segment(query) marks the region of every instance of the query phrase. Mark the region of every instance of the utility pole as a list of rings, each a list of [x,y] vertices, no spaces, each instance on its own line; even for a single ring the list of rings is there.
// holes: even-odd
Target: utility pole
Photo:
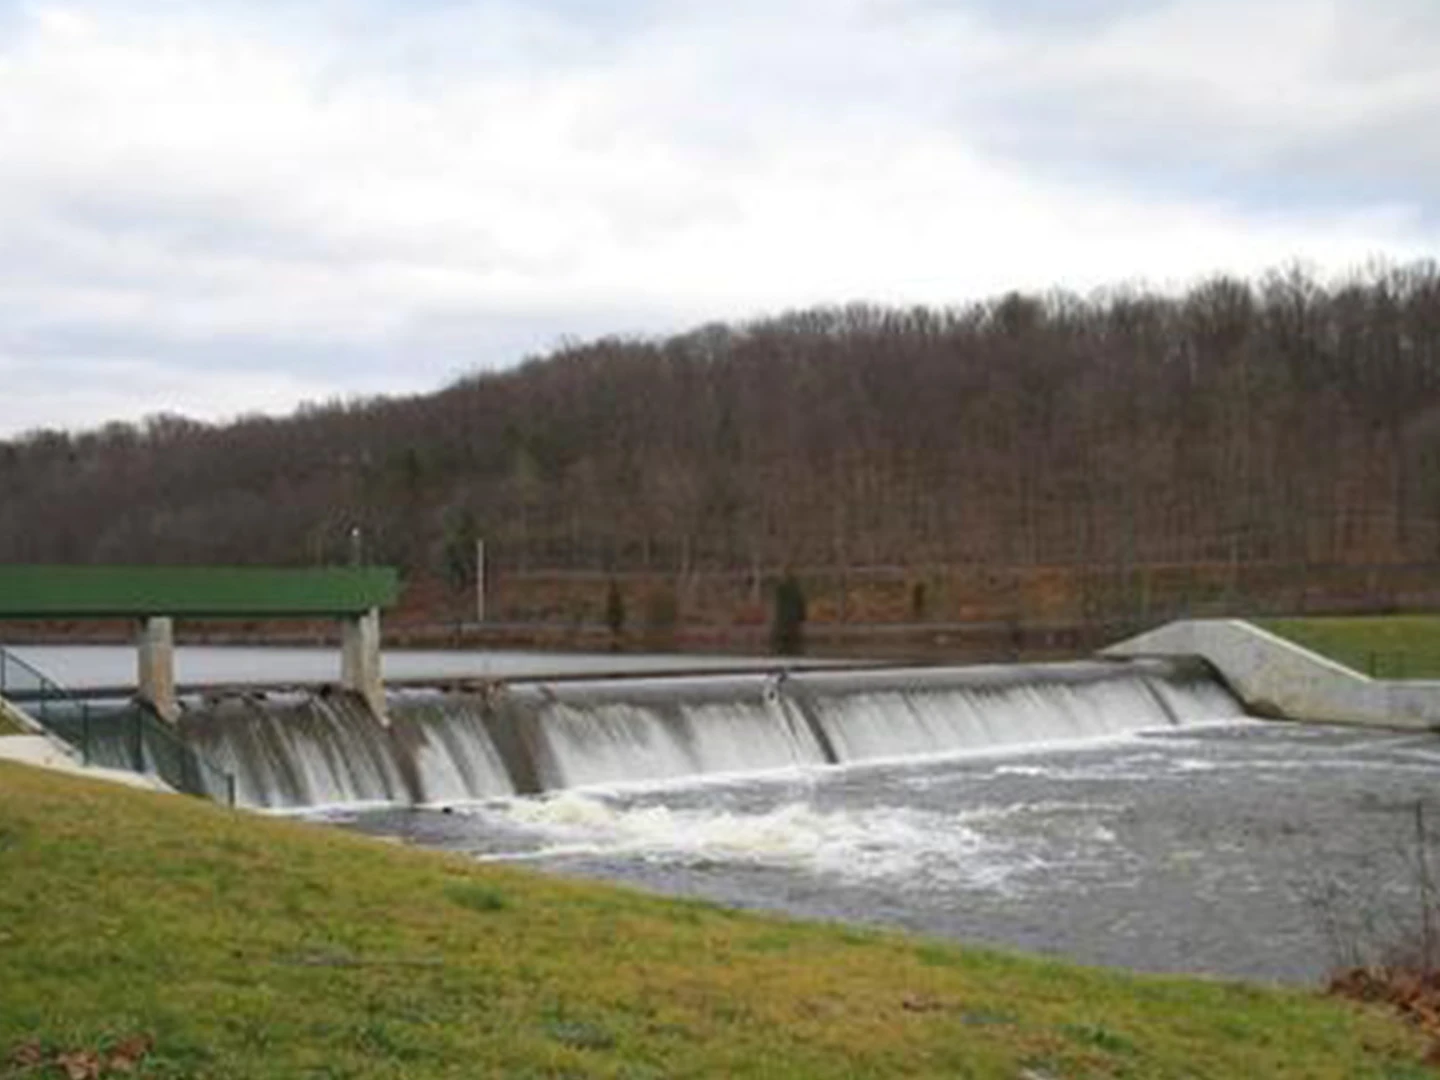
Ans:
[[[477,538],[476,545],[476,608],[477,622],[484,623],[486,619],[486,598],[485,541]]]

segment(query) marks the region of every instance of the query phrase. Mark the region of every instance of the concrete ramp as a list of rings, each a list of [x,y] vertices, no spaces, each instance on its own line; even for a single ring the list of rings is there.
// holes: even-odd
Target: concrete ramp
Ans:
[[[43,729],[26,713],[0,695],[0,725],[18,728],[21,733],[33,735],[43,734]]]
[[[1440,681],[1375,680],[1243,620],[1185,620],[1173,622],[1102,650],[1104,655],[1117,658],[1190,656],[1202,658],[1213,666],[1251,713],[1299,721],[1347,724],[1413,730],[1440,730]]]
[[[11,761],[30,766],[68,773],[155,791],[172,791],[163,781],[154,776],[122,770],[83,765],[78,759],[54,739],[45,735],[13,735],[0,737],[0,761]]]

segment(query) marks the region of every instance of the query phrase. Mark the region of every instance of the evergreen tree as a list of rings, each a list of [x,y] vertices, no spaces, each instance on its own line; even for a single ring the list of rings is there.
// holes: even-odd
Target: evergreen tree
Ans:
[[[772,650],[778,655],[800,655],[804,650],[804,626],[807,616],[807,606],[803,587],[793,573],[787,573],[777,586],[774,595],[774,608],[771,635]]]
[[[626,622],[626,612],[624,598],[617,582],[612,578],[609,582],[607,591],[605,611],[606,624],[610,632],[613,646],[618,646]]]

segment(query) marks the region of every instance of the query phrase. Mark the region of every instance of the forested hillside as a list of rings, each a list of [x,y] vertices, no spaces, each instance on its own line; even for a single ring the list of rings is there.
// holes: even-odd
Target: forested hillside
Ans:
[[[41,431],[0,445],[0,558],[6,561],[308,564],[346,559],[349,527],[362,526],[367,558],[400,564],[416,587],[411,606],[434,607],[467,589],[475,537],[488,540],[504,617],[599,619],[604,597],[592,589],[574,602],[519,589],[524,581],[673,581],[683,619],[753,619],[763,582],[787,566],[815,580],[818,618],[1093,617],[1196,600],[1282,607],[1319,583],[1335,603],[1406,603],[1376,577],[1402,567],[1427,581],[1440,553],[1440,268],[1382,267],[1333,285],[1290,270],[1254,282],[1214,279],[1179,295],[1121,289],[1092,297],[1016,295],[946,310],[853,306],[797,312],[739,326],[710,326],[663,340],[606,340],[566,347],[507,372],[475,375],[431,396],[308,406],[292,417],[207,426],[168,416],[76,435]],[[864,604],[864,581],[891,581],[891,602]]]

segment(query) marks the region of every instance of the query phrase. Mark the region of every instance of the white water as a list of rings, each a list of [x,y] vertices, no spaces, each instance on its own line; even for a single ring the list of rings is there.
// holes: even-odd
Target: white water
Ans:
[[[1149,686],[1158,695],[1180,724],[1187,725],[1234,718],[1244,710],[1224,686],[1215,680],[1191,681],[1180,687],[1165,679],[1154,678],[1149,680]]]
[[[543,788],[554,789],[600,785],[637,780],[664,780],[703,774],[759,772],[801,765],[820,765],[826,761],[814,738],[802,724],[794,724],[779,702],[736,701],[686,704],[681,702],[670,708],[622,703],[586,707],[557,703],[541,708],[538,724],[551,762],[540,770]]]
[[[425,695],[412,695],[413,742],[412,754],[420,788],[417,801],[429,804],[442,804],[495,795],[514,794],[514,786],[506,770],[503,758],[490,736],[484,722],[483,702],[473,697],[433,693]]]
[[[817,699],[816,707],[842,761],[921,756],[1106,737],[1168,724],[1146,686],[1138,680],[1118,680],[1083,685],[1022,683],[994,688],[944,688],[922,693],[868,693]]]
[[[1241,711],[1229,694],[1203,674],[1162,662],[799,674],[779,680],[763,676],[656,678],[517,687],[481,694],[399,693],[391,697],[388,729],[366,716],[358,702],[339,695],[302,705],[245,700],[191,713],[184,724],[197,748],[237,775],[242,800],[255,806],[286,807],[386,800],[398,803],[456,803],[544,791],[970,753],[1103,739],[1138,731],[1240,717]]]
[[[1375,883],[1385,883],[1385,923],[1417,904],[1411,862],[1396,839],[1415,804],[1432,799],[1437,738],[1249,721],[1181,725],[1076,744],[1065,750],[1031,747],[838,768],[553,793],[428,812],[348,813],[333,818],[362,831],[481,858],[532,862],[563,875],[614,881],[731,906],[890,927],[1136,969],[1313,982],[1336,960],[1311,901],[1319,884],[1365,903],[1329,909],[1361,931],[1356,944],[1372,944]]]
[[[957,816],[904,807],[868,808],[862,811],[820,810],[803,803],[789,803],[765,812],[718,812],[653,805],[632,807],[616,806],[593,794],[566,792],[539,799],[515,800],[498,807],[475,808],[464,813],[543,838],[545,846],[535,851],[487,856],[492,859],[541,858],[585,854],[653,856],[675,863],[729,863],[786,867],[858,881],[898,878],[940,880],[996,889],[1024,866],[1024,859]]]
[[[243,805],[274,807],[392,803],[406,800],[406,787],[394,756],[388,752],[380,725],[358,700],[340,694],[332,697],[288,695],[281,699],[258,700],[250,697],[228,699],[202,718],[191,713],[182,718],[182,734],[206,759],[235,778],[237,801]]]

